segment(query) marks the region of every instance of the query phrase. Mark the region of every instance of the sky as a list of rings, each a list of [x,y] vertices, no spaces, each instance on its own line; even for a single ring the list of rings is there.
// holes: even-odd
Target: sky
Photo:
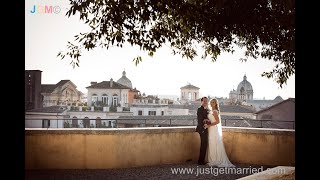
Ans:
[[[142,93],[149,95],[171,95],[180,96],[180,88],[189,83],[200,88],[200,96],[205,96],[228,97],[231,90],[236,89],[239,83],[243,80],[243,76],[246,75],[248,80],[251,84],[254,92],[253,99],[273,99],[279,95],[284,99],[295,97],[295,75],[291,76],[288,81],[281,89],[274,79],[269,79],[260,75],[265,71],[271,71],[276,64],[272,61],[264,59],[248,59],[247,63],[238,60],[244,56],[244,50],[238,49],[233,53],[221,53],[216,62],[213,62],[208,58],[204,60],[197,56],[193,61],[183,58],[179,55],[173,55],[170,47],[164,46],[155,53],[153,57],[148,56],[146,52],[140,51],[138,47],[133,47],[130,45],[126,45],[122,48],[114,47],[108,49],[97,48],[91,51],[84,51],[80,59],[80,67],[73,68],[70,64],[70,59],[61,60],[57,55],[59,51],[64,51],[68,41],[73,41],[75,36],[81,32],[85,32],[89,29],[79,20],[79,16],[66,17],[65,14],[69,6],[67,0],[28,0],[25,4],[25,70],[42,70],[42,84],[55,84],[62,80],[68,79],[72,81],[82,93],[87,93],[86,87],[90,86],[90,82],[94,81],[98,82],[105,81],[109,81],[112,77],[115,82],[122,76],[122,73],[125,69],[127,77],[131,80],[133,87],[135,87]],[[144,60],[136,66],[132,60],[137,56],[141,56]],[[52,13],[44,13],[44,6],[52,7]]]

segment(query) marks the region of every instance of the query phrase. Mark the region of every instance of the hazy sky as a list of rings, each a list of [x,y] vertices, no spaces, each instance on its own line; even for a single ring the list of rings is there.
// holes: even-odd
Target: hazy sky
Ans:
[[[146,53],[139,50],[140,47],[124,46],[124,48],[96,49],[89,52],[85,50],[80,58],[80,67],[73,68],[70,64],[70,60],[60,60],[57,56],[58,51],[66,50],[67,41],[72,41],[79,32],[86,32],[87,27],[79,20],[78,15],[70,18],[65,16],[68,6],[68,0],[27,0],[25,10],[25,70],[42,70],[42,84],[55,84],[64,79],[68,79],[72,81],[81,92],[87,93],[86,87],[89,86],[91,81],[109,81],[111,77],[115,81],[122,77],[122,71],[125,69],[127,76],[131,81],[134,87],[148,95],[180,95],[180,88],[190,83],[200,88],[200,95],[208,95],[222,97],[228,97],[230,90],[236,89],[238,85],[243,79],[244,74],[247,74],[247,79],[252,85],[254,93],[253,95],[254,99],[273,99],[279,95],[284,99],[291,97],[295,97],[295,76],[290,77],[286,85],[281,89],[277,83],[272,79],[261,77],[262,72],[271,70],[275,65],[272,61],[260,59],[251,59],[243,63],[238,60],[244,54],[242,50],[238,50],[233,54],[224,53],[219,56],[217,62],[212,62],[208,57],[205,61],[198,57],[193,61],[184,59],[179,55],[173,55],[169,47],[165,46],[156,52],[153,57],[149,57]],[[137,66],[131,61],[139,55],[143,57],[143,62]],[[54,7],[52,13],[43,13],[43,5]],[[36,13],[31,13],[36,6]],[[60,7],[60,13],[54,13],[54,11],[58,12]]]

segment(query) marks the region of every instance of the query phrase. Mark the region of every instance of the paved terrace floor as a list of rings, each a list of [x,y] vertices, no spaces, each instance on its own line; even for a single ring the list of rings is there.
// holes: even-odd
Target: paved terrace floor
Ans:
[[[266,170],[267,168],[271,168],[271,166],[260,166],[254,165],[235,164],[236,168],[233,174],[231,170],[228,174],[224,168],[212,168],[206,165],[201,165],[191,162],[182,164],[164,165],[143,167],[127,168],[111,169],[83,170],[25,170],[25,179],[28,180],[95,180],[120,179],[130,180],[128,179],[135,179],[139,180],[143,179],[153,179],[158,180],[163,179],[168,180],[179,179],[183,179],[188,180],[193,179],[202,180],[200,179],[232,180],[247,176],[254,173],[251,172],[256,171]],[[181,171],[183,168],[189,170],[189,173],[173,173],[173,170],[178,170],[179,167]],[[192,169],[194,171],[191,173]],[[219,173],[218,171],[223,172]]]

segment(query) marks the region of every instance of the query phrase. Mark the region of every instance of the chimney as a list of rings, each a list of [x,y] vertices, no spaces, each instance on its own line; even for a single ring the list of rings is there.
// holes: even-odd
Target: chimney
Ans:
[[[110,87],[114,86],[113,85],[113,79],[111,77],[110,82]]]
[[[91,85],[97,84],[97,82],[91,82]]]

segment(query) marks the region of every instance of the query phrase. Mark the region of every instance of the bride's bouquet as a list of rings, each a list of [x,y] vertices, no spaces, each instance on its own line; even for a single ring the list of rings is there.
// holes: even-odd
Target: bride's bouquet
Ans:
[[[204,122],[204,124],[210,125],[211,123],[212,122],[208,119],[205,119]]]

